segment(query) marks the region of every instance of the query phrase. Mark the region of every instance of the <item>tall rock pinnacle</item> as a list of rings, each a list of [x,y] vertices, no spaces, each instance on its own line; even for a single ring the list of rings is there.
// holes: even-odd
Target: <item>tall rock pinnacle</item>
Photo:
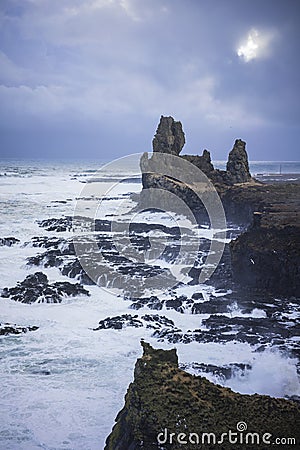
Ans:
[[[170,115],[169,117],[161,116],[159,124],[152,142],[154,152],[166,153],[178,156],[182,149],[185,143],[185,135],[183,131],[181,122],[174,120]]]
[[[251,180],[251,175],[249,169],[248,161],[248,157],[247,153],[245,149],[246,143],[240,139],[236,139],[234,146],[229,155],[226,169],[228,178],[231,183],[242,183],[247,182]]]

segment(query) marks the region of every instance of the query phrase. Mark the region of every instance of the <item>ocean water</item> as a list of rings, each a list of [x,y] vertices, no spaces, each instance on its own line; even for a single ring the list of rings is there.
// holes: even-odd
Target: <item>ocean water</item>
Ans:
[[[140,338],[144,338],[157,347],[171,348],[175,346],[164,342],[158,342],[152,335],[152,331],[145,328],[93,331],[99,321],[107,317],[129,313],[141,315],[150,311],[145,307],[137,312],[128,309],[129,305],[120,294],[95,286],[88,286],[91,295],[66,298],[59,304],[22,304],[0,296],[0,323],[10,322],[25,326],[36,325],[40,329],[22,335],[0,337],[0,449],[7,450],[63,449],[88,450],[103,449],[105,440],[123,403],[128,384],[132,381],[135,361],[141,354]],[[58,236],[55,231],[49,232],[38,225],[37,220],[55,217],[72,216],[83,188],[98,182],[99,192],[106,195],[101,204],[100,217],[108,217],[117,211],[120,217],[129,214],[135,203],[127,194],[141,191],[141,182],[136,166],[123,167],[122,171],[102,171],[99,177],[98,169],[102,165],[97,162],[25,162],[5,160],[0,162],[0,237],[15,236],[21,243],[11,247],[0,247],[0,289],[14,286],[29,274],[41,269],[51,281],[74,281],[61,274],[58,268],[35,268],[27,265],[27,258],[42,251],[30,244],[32,236]],[[288,354],[274,349],[256,352],[257,346],[233,341],[226,344],[206,343],[175,344],[181,364],[187,365],[197,362],[219,366],[234,363],[249,364],[252,368],[243,373],[236,371],[228,381],[212,373],[205,374],[209,379],[243,393],[261,393],[281,397],[300,394],[300,386],[296,366],[297,361]],[[184,331],[199,328],[205,315],[182,314],[173,310],[164,310],[156,313],[165,315]],[[250,164],[253,173],[278,173],[279,163],[263,162]],[[138,220],[165,224],[172,227],[172,218],[167,214],[150,213]],[[176,293],[190,295],[199,290],[208,298],[213,289],[209,286],[189,286],[183,285]],[[282,173],[300,173],[300,163],[280,163]],[[99,199],[86,200],[86,215],[92,213]],[[264,311],[254,310],[248,316],[263,317]],[[63,237],[73,237],[70,230],[58,234]],[[244,316],[238,307],[230,315]],[[203,235],[209,236],[209,230],[202,229]],[[176,217],[176,222],[185,219]]]
[[[263,174],[267,175],[282,174],[300,174],[300,161],[250,161],[249,164],[250,171],[253,176]],[[213,161],[215,167],[224,171],[226,167],[226,161]]]

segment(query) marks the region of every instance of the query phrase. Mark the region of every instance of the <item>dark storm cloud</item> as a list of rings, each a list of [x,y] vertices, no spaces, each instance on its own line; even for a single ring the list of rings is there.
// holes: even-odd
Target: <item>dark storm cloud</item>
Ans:
[[[0,84],[2,153],[6,155],[27,155],[54,156],[63,152],[65,157],[77,156],[103,157],[150,149],[152,136],[161,114],[172,115],[183,122],[187,137],[187,151],[200,152],[203,147],[211,148],[216,159],[224,158],[236,136],[247,140],[252,159],[279,159],[284,146],[284,159],[297,159],[298,155],[292,143],[299,135],[299,86],[298,75],[299,9],[297,1],[276,2],[272,1],[196,0],[2,0],[0,7],[0,51],[1,79]]]

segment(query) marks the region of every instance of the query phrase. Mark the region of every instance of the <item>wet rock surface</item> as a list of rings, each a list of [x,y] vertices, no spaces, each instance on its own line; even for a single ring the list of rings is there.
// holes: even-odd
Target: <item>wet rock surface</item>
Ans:
[[[39,225],[44,228],[48,231],[56,231],[58,232],[71,231],[72,227],[72,217],[68,216],[67,217],[57,218],[52,218],[39,221],[38,222]]]
[[[247,372],[251,370],[252,366],[246,363],[231,363],[221,366],[217,366],[213,364],[208,364],[202,363],[193,362],[186,364],[179,364],[180,369],[187,371],[190,373],[192,372],[198,375],[202,375],[204,376],[208,374],[215,376],[220,380],[228,380],[237,375],[241,376],[245,376]]]
[[[5,238],[0,238],[0,246],[9,246],[9,247],[16,244],[20,243],[20,240],[14,237],[3,237]]]
[[[128,314],[124,314],[120,316],[110,317],[100,321],[98,327],[93,329],[95,331],[106,329],[115,329],[120,330],[128,327],[132,327],[139,328],[143,326],[147,328],[156,330],[165,327],[175,328],[174,322],[166,317],[156,314],[146,314],[141,316]]]
[[[143,326],[143,323],[139,320],[137,315],[133,316],[129,314],[123,314],[125,315],[118,316],[112,317],[114,318],[109,317],[105,319],[100,321],[98,327],[92,330],[96,331],[104,329],[120,329],[128,327],[134,327],[138,328]]]
[[[145,295],[138,282],[134,283],[134,278],[153,276],[161,271],[163,277],[169,274],[160,268],[125,258],[119,254],[116,242],[123,237],[117,233],[112,241],[112,236],[104,230],[111,226],[112,221],[100,220],[97,225],[100,232],[95,238],[102,260],[91,257],[87,250],[87,263],[98,267],[99,282],[104,286],[122,287],[124,299],[128,304],[129,309],[137,313],[107,318],[99,322],[98,330],[113,329],[121,330],[131,326],[147,329],[151,328],[145,319],[145,308],[160,314],[150,314],[153,328],[152,336],[159,341],[187,344],[193,342],[205,343],[212,342],[223,343],[236,341],[262,348],[274,347],[299,357],[300,353],[297,338],[299,334],[299,299],[296,295],[288,300],[286,295],[276,299],[271,293],[260,290],[251,290],[233,280],[231,266],[231,247],[227,244],[220,263],[207,285],[214,286],[214,290],[197,290],[200,268],[195,265],[189,272],[190,280],[188,284],[196,287],[191,295],[177,293],[180,284],[165,290],[164,294],[154,295]],[[45,251],[28,259],[29,264],[51,267],[58,267],[62,274],[88,285],[94,283],[86,273],[76,255],[75,248],[76,243],[68,237],[33,237],[31,244]],[[143,253],[149,246],[149,233],[157,229],[167,237],[170,243],[165,259],[171,261],[176,254],[179,236],[177,227],[167,227],[146,223],[133,223],[131,237],[137,250]],[[162,324],[159,318],[165,316],[164,312],[175,311],[181,314],[189,314],[200,317],[198,327],[183,330],[172,322]],[[211,242],[202,238],[200,257],[208,253]],[[124,276],[128,276],[128,281],[124,290]],[[122,229],[123,225],[114,224],[115,229]],[[88,235],[81,238],[88,245]],[[56,223],[54,218],[47,223]]]
[[[15,301],[28,304],[35,303],[60,303],[64,297],[83,295],[89,295],[89,293],[81,284],[77,283],[73,284],[66,281],[51,283],[49,283],[47,276],[41,272],[37,272],[27,276],[22,282],[18,282],[16,286],[11,288],[4,287],[0,295],[5,298],[9,298]]]
[[[147,315],[154,330],[151,336],[162,342],[190,344],[192,342],[206,343],[213,342],[220,343],[235,342],[246,343],[261,350],[272,347],[287,352],[295,357],[300,358],[300,353],[298,343],[298,337],[300,333],[299,318],[300,314],[298,298],[291,301],[274,299],[241,291],[223,294],[216,291],[205,300],[201,292],[195,293],[190,297],[183,295],[178,296],[174,291],[159,299],[157,296],[136,298],[125,298],[133,302],[130,306],[131,309],[139,310],[146,307],[150,309],[159,311],[163,314],[171,309],[183,314],[199,315],[199,324],[198,328],[183,330],[177,327],[172,319],[161,321],[162,316],[158,314]],[[149,324],[145,322],[147,316],[143,314],[128,315],[109,317],[100,323],[97,329],[121,329],[131,326],[150,328]]]
[[[143,355],[136,363],[134,374],[134,380],[130,385],[127,392],[123,409],[118,413],[115,426],[107,439],[105,449],[110,450],[125,449],[156,449],[160,448],[173,449],[183,448],[182,439],[189,439],[189,433],[197,434],[199,439],[197,447],[212,448],[214,442],[208,439],[207,433],[214,433],[217,442],[221,435],[231,430],[237,430],[237,424],[245,422],[245,411],[247,432],[256,432],[260,436],[269,432],[273,443],[276,437],[293,436],[298,443],[300,438],[300,411],[299,406],[296,402],[259,395],[243,395],[236,393],[229,389],[213,384],[204,378],[191,375],[178,368],[178,358],[175,350],[166,351],[159,349],[153,349],[147,342],[142,342],[143,350]],[[262,441],[247,441],[243,448],[265,448]],[[223,439],[222,448],[227,449],[233,449],[231,440]],[[169,441],[170,433],[174,433],[172,442]]]
[[[39,327],[37,326],[22,326],[10,323],[0,323],[0,336],[15,335],[19,335],[25,333],[29,331],[35,331],[39,329]]]
[[[154,287],[156,282],[158,286],[176,284],[176,280],[168,268],[164,268],[154,264],[149,264],[146,260],[153,260],[157,257],[170,263],[176,259],[182,246],[186,246],[185,254],[189,254],[191,231],[187,229],[170,226],[154,223],[132,222],[130,223],[96,219],[95,224],[95,233],[92,237],[84,234],[74,239],[58,237],[34,237],[29,245],[46,249],[44,252],[28,258],[28,266],[58,267],[62,274],[86,284],[96,283],[102,286],[121,288],[130,291],[131,295],[141,295],[145,286]],[[47,219],[46,226],[51,225],[52,231],[61,231],[59,219]],[[202,238],[200,254],[206,254],[209,250],[209,242]],[[83,218],[80,226],[84,230],[91,224]],[[76,248],[80,251],[81,259],[77,259]],[[127,228],[129,238],[124,237],[124,232]],[[181,233],[187,234],[184,240]],[[79,219],[77,218],[77,225],[79,226]],[[109,232],[113,231],[113,235]]]

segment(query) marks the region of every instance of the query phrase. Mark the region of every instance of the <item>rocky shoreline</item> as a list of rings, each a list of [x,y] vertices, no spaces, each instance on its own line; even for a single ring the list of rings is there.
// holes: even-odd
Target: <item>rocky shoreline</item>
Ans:
[[[201,238],[199,250],[194,266],[190,269],[188,286],[196,286],[192,294],[180,293],[180,285],[168,269],[124,258],[117,250],[116,245],[122,245],[124,224],[116,219],[104,218],[95,220],[96,241],[101,259],[87,251],[86,260],[90,266],[98,268],[98,283],[115,288],[126,287],[123,296],[133,314],[103,318],[95,329],[100,330],[109,328],[121,330],[126,327],[135,326],[153,329],[153,335],[157,340],[171,343],[210,342],[226,342],[234,340],[251,344],[259,344],[264,348],[270,345],[285,350],[288,342],[289,351],[298,357],[297,336],[299,332],[299,325],[292,312],[299,306],[300,279],[299,274],[300,245],[299,194],[300,183],[285,183],[269,184],[258,182],[250,177],[247,155],[244,141],[237,140],[228,158],[228,171],[214,170],[209,153],[206,149],[201,156],[187,155],[183,157],[199,167],[211,178],[224,206],[228,222],[237,223],[243,232],[233,229],[229,232],[234,239],[226,245],[219,265],[209,280],[210,289],[204,297],[201,289],[197,290],[201,261],[209,253],[210,245],[209,239]],[[72,230],[74,220],[86,230],[91,226],[88,218],[67,216],[39,221],[39,226],[59,236],[36,236],[24,245],[42,250],[27,260],[28,267],[40,270],[28,276],[14,287],[2,289],[2,297],[25,303],[60,303],[63,298],[89,294],[88,286],[95,283],[84,270],[76,254],[76,238],[60,237],[60,234]],[[142,222],[130,222],[130,238],[139,252],[145,252],[151,247],[153,231],[160,231],[168,243],[162,256],[171,263],[178,251],[180,232],[187,235],[180,241],[183,246],[193,238],[188,229]],[[177,126],[173,118],[162,118],[153,142],[155,152],[167,152],[178,156],[185,141],[181,124]],[[189,187],[179,186],[177,180],[161,177],[154,173],[143,172],[143,188],[139,200],[143,204],[143,196],[149,187],[154,188],[158,185],[166,190],[170,189],[190,204],[199,221],[205,219],[204,207],[190,195]],[[156,311],[173,310],[181,314],[208,315],[202,322],[201,327],[184,330],[169,321],[161,321]],[[61,274],[77,281],[73,283],[65,281],[50,284],[46,275],[41,272],[42,267],[59,269]],[[139,282],[142,277],[151,284],[154,276],[158,279],[156,287],[164,290],[164,294],[150,296]],[[23,245],[15,237],[1,238],[1,245],[10,246]],[[151,166],[151,160],[143,156],[142,169]],[[90,238],[83,234],[79,239],[88,247]],[[148,308],[152,314],[145,314],[142,308]],[[189,244],[182,256],[189,255]],[[236,316],[235,311],[240,311],[242,317]],[[114,240],[109,232],[114,229]],[[255,310],[256,317],[251,317]]]
[[[299,305],[300,279],[300,183],[267,184],[256,181],[250,175],[244,141],[237,140],[229,156],[226,171],[215,170],[207,150],[200,156],[181,156],[203,171],[213,183],[222,201],[228,222],[238,223],[243,229],[242,233],[231,242],[224,260],[210,279],[210,283],[217,285],[220,280],[239,294],[239,305],[246,301],[250,307],[256,304],[267,316],[255,318],[229,317],[222,314],[221,308],[230,309],[230,295],[226,297],[227,302],[218,303],[217,299],[192,303],[191,308],[192,313],[213,313],[201,323],[207,328],[184,333],[169,322],[154,330],[153,335],[159,340],[171,343],[208,342],[217,341],[224,343],[231,339],[252,344],[261,344],[260,350],[270,344],[280,345],[299,333],[299,325],[296,320],[288,331],[283,322],[292,320],[286,308],[292,304]],[[136,363],[134,381],[129,387],[125,399],[125,405],[116,418],[116,423],[106,443],[106,450],[124,449],[193,448],[196,442],[188,441],[188,432],[198,432],[202,437],[210,431],[220,436],[246,422],[257,435],[265,430],[272,436],[272,442],[247,442],[247,448],[265,448],[265,444],[274,443],[274,436],[293,436],[299,442],[300,411],[298,405],[288,401],[259,395],[241,395],[211,383],[201,377],[194,377],[179,369],[176,351],[153,350],[149,344],[142,342],[144,354]],[[207,221],[208,217],[195,193],[195,186],[183,184],[174,177],[154,173],[155,153],[167,153],[178,156],[185,142],[182,125],[170,117],[162,117],[153,141],[154,155],[149,159],[145,154],[141,161],[143,188],[140,198],[140,205],[147,204],[155,189],[165,190],[181,198],[202,222]],[[97,331],[106,327],[145,326],[145,317],[129,316],[120,318],[109,318],[98,325]],[[169,303],[180,312],[188,299],[174,299]],[[277,314],[273,302],[268,303],[272,294],[283,297]],[[212,441],[201,441],[197,434],[199,448],[213,448]],[[232,448],[232,442],[222,442],[222,449]],[[212,368],[202,367],[203,372]],[[295,355],[299,351],[296,344]],[[150,323],[155,320],[149,316]],[[223,371],[217,367],[213,370]],[[158,303],[152,300],[153,305]]]
[[[27,268],[32,272],[13,287],[1,287],[1,297],[29,305],[35,303],[62,303],[65,298],[90,295],[96,281],[84,269],[76,251],[76,245],[80,244],[84,249],[83,258],[87,266],[96,270],[98,285],[119,290],[125,306],[122,312],[100,317],[88,327],[91,334],[102,337],[103,333],[125,333],[128,328],[139,328],[142,335],[165,345],[200,343],[249,345],[256,354],[272,348],[299,359],[299,323],[296,312],[299,307],[300,279],[299,275],[300,241],[299,199],[300,183],[270,183],[251,178],[244,141],[237,139],[230,153],[226,171],[214,169],[209,152],[205,150],[201,156],[185,155],[179,158],[201,170],[209,179],[221,200],[227,219],[227,240],[220,263],[208,281],[199,286],[199,272],[210,250],[211,238],[203,232],[193,263],[189,270],[186,284],[179,282],[170,269],[179,252],[179,248],[183,246],[182,261],[190,256],[190,244],[198,232],[209,229],[209,217],[197,194],[204,186],[185,184],[174,177],[162,176],[155,173],[150,159],[145,154],[141,161],[143,189],[140,195],[134,194],[141,209],[147,198],[147,191],[159,189],[163,206],[163,191],[175,194],[189,206],[198,222],[193,229],[171,225],[141,221],[127,223],[123,217],[108,215],[94,222],[95,253],[89,252],[91,219],[77,216],[51,217],[37,222],[44,232],[25,243],[11,236],[0,238],[0,246],[34,248],[34,254],[27,257]],[[174,413],[190,418],[190,425],[201,433],[203,424],[211,424],[211,432],[226,432],[227,427],[234,427],[239,420],[245,420],[239,412],[248,406],[253,412],[246,417],[254,431],[258,425],[256,414],[261,420],[266,411],[277,411],[278,415],[271,414],[268,431],[278,435],[278,420],[288,423],[286,432],[293,436],[290,420],[283,411],[295,412],[293,403],[261,396],[243,396],[190,375],[179,369],[175,352],[156,351],[144,344],[144,356],[137,364],[135,381],[129,388],[125,407],[118,417],[117,424],[107,442],[107,448],[117,449],[130,448],[160,448],[153,443],[154,433],[163,432],[168,410],[164,389],[176,393]],[[154,153],[178,156],[185,141],[181,125],[172,118],[164,118],[153,142]],[[143,258],[135,260],[124,256],[120,250],[124,248],[124,231],[128,224],[129,238],[138,255],[151,250],[156,232],[166,245],[161,257],[167,264],[161,266],[150,264]],[[197,360],[182,368],[202,373],[214,373],[226,379],[236,371],[243,375],[253,368],[234,359],[229,365],[206,364]],[[4,336],[16,335],[38,330],[36,326],[19,326],[4,322],[0,327],[0,334]],[[211,417],[221,417],[224,412],[223,400],[236,419],[234,424],[225,421],[220,429]],[[154,395],[163,396],[157,419],[160,428],[148,423],[146,419],[157,412],[151,409],[155,401]],[[42,269],[52,269],[71,281],[50,281]],[[143,391],[145,386],[147,394],[146,402],[138,404],[130,400],[137,389]],[[150,366],[149,378],[138,375],[145,362]],[[74,238],[69,235],[75,225],[81,227],[82,233]],[[140,447],[140,439],[151,439],[149,446]],[[197,402],[193,404],[196,386],[200,393]],[[184,314],[188,316],[188,326],[181,320]],[[167,207],[172,206],[165,197]],[[168,376],[173,373],[170,385]],[[141,417],[141,404],[144,409]]]

